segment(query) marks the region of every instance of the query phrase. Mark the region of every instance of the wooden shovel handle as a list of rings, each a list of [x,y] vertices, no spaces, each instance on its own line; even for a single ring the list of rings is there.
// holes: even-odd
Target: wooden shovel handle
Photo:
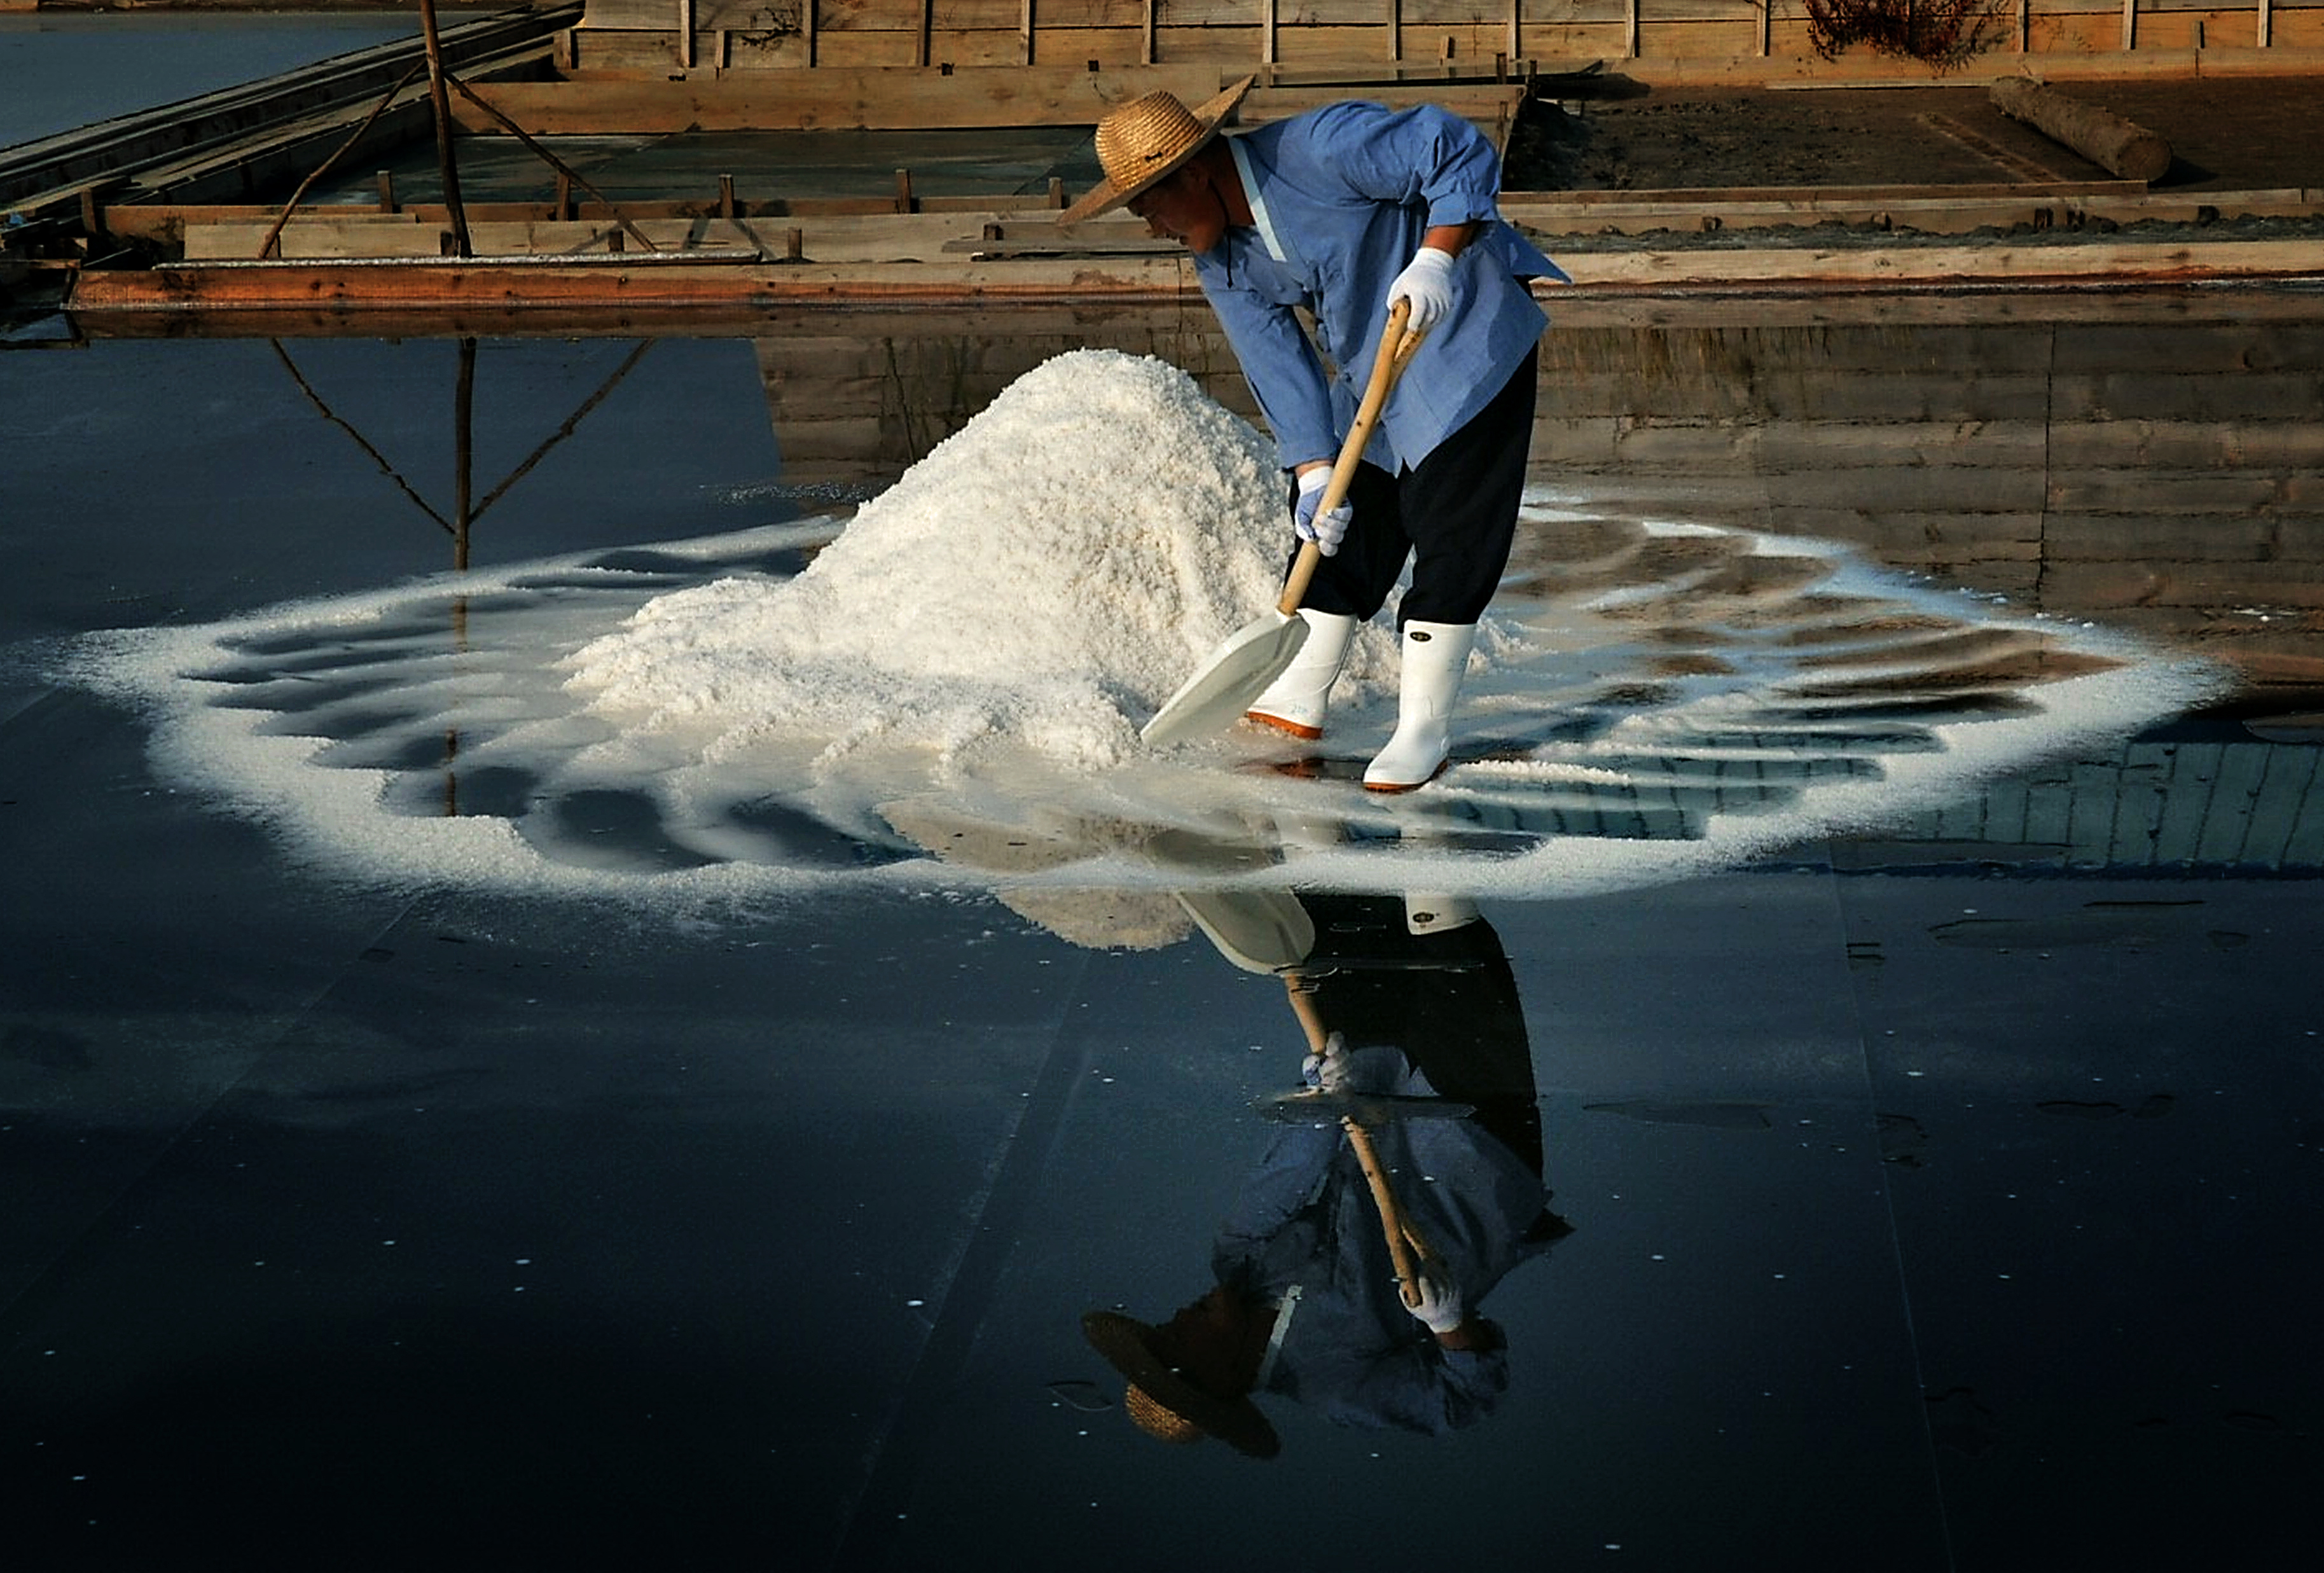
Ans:
[[[1382,1221],[1383,1234],[1402,1300],[1408,1308],[1418,1305],[1421,1297],[1418,1257],[1426,1251],[1396,1197],[1370,1133],[1352,1115],[1342,1115],[1342,1126],[1368,1183]],[[1320,1058],[1327,1052],[1328,1033],[1304,979],[1296,975],[1286,976],[1289,1001],[1304,1029],[1313,1052]]]
[[[1344,499],[1372,430],[1394,384],[1419,346],[1422,335],[1404,331],[1410,309],[1409,300],[1398,299],[1392,307],[1379,346],[1369,383],[1316,510],[1319,515],[1336,508]],[[1313,541],[1305,543],[1286,579],[1277,610],[1286,618],[1296,612],[1321,560],[1320,547]]]

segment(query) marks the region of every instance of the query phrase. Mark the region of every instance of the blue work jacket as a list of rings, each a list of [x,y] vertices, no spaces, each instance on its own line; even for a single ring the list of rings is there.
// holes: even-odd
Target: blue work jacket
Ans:
[[[1332,105],[1227,139],[1254,215],[1252,227],[1231,227],[1221,245],[1194,257],[1195,271],[1273,433],[1284,467],[1336,457],[1375,360],[1388,313],[1387,292],[1432,227],[1484,220],[1485,227],[1457,258],[1452,308],[1417,352],[1390,400],[1365,457],[1393,473],[1416,463],[1478,413],[1506,384],[1547,324],[1525,281],[1566,275],[1496,215],[1500,167],[1491,146],[1470,123],[1434,105],[1399,110],[1353,100]],[[1315,324],[1312,341],[1301,314]]]
[[[1337,1424],[1440,1434],[1471,1425],[1492,1412],[1509,1381],[1508,1351],[1445,1349],[1402,1305],[1380,1217],[1357,1157],[1337,1124],[1287,1129],[1272,1143],[1223,1223],[1213,1251],[1216,1280],[1277,1306],[1277,1327],[1257,1386],[1309,1406]],[[1411,1221],[1472,1311],[1516,1265],[1549,1253],[1549,1244],[1526,1237],[1548,1200],[1546,1188],[1516,1154],[1469,1119],[1436,1118],[1393,1121],[1374,1133],[1379,1161],[1394,1175],[1406,1177],[1398,1197]],[[1426,1098],[1435,1090],[1420,1072],[1406,1068],[1399,1076],[1365,1080],[1372,1089]],[[1401,1061],[1398,1050],[1375,1048],[1362,1052]]]

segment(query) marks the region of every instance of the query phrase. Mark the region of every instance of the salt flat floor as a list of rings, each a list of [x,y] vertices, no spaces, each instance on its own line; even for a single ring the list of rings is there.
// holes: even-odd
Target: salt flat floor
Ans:
[[[58,662],[102,630],[181,627],[406,584],[446,569],[454,453],[444,346],[291,343],[299,375],[370,447],[323,416],[269,343],[106,342],[0,360],[6,584],[0,590],[0,1447],[13,1568],[399,1568],[454,1559],[540,1567],[1278,1567],[2052,1568],[2291,1566],[2304,1545],[2324,1402],[2313,1347],[2320,1123],[2316,870],[2098,868],[1870,823],[1641,888],[1482,895],[1457,959],[1411,943],[1406,921],[1460,891],[1277,889],[1327,933],[1386,1021],[1410,990],[1518,1056],[1539,1112],[1539,1184],[1571,1232],[1513,1265],[1477,1306],[1507,1333],[1507,1383],[1474,1422],[1443,1434],[1334,1424],[1323,1393],[1259,1397],[1280,1455],[1161,1444],[1134,1428],[1079,1319],[1104,1307],[1157,1321],[1211,1286],[1217,1238],[1306,1132],[1255,1106],[1299,1087],[1306,1041],[1284,990],[1148,891],[1043,904],[972,875],[807,883],[680,908],[347,866],[319,837],[189,782],[156,744],[161,708],[56,678]],[[799,520],[747,345],[668,340],[468,532],[478,570]],[[618,364],[622,347],[581,339],[487,359],[471,437],[480,482],[513,471]],[[2124,743],[2042,768],[2112,805]],[[2255,736],[2233,720],[2158,717],[2143,735],[2192,745]]]

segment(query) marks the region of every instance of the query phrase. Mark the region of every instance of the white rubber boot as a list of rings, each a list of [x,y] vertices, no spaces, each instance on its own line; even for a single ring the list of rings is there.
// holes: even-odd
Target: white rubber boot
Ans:
[[[1364,786],[1376,791],[1405,791],[1425,784],[1440,772],[1448,758],[1451,720],[1476,635],[1476,625],[1426,623],[1416,620],[1406,623],[1402,643],[1398,725],[1388,744],[1365,771]]]
[[[1330,689],[1342,669],[1360,620],[1352,615],[1325,614],[1304,608],[1297,615],[1308,624],[1308,634],[1292,662],[1249,708],[1246,718],[1307,741],[1321,737]]]

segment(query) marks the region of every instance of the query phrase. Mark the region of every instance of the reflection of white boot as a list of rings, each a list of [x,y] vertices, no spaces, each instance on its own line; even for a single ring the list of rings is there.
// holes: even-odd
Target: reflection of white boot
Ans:
[[[1452,931],[1479,921],[1482,914],[1473,900],[1459,894],[1406,893],[1405,901],[1407,931],[1414,935]]]
[[[1308,624],[1308,633],[1289,667],[1249,707],[1248,719],[1309,741],[1321,736],[1329,692],[1343,666],[1360,620],[1352,615],[1325,614],[1303,608],[1297,614]]]
[[[1442,769],[1448,756],[1451,721],[1476,634],[1476,625],[1428,623],[1415,620],[1406,623],[1402,643],[1398,725],[1387,747],[1372,761],[1364,774],[1365,788],[1379,791],[1406,791],[1427,782]]]

